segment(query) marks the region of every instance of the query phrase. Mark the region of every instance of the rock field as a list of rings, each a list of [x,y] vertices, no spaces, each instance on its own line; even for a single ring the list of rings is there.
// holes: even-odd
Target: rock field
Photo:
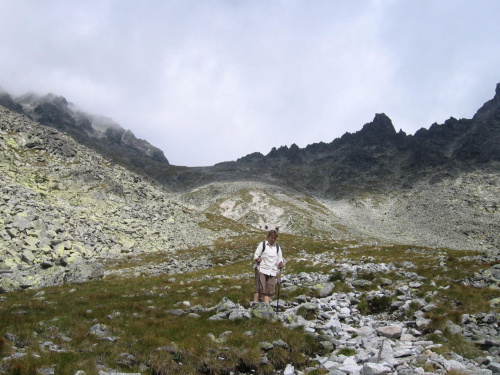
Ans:
[[[0,108],[0,209],[2,213],[0,220],[0,291],[7,292],[21,288],[50,286],[66,282],[81,282],[103,276],[103,270],[98,259],[117,258],[125,254],[161,251],[170,251],[212,243],[214,233],[197,225],[206,219],[204,214],[182,206],[157,184],[105,160],[99,155],[82,146],[63,134],[35,123],[22,116]]]

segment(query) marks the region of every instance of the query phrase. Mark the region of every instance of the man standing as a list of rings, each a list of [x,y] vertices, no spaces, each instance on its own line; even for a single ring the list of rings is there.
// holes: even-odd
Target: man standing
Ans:
[[[282,252],[276,241],[279,233],[275,230],[270,230],[268,233],[267,240],[259,244],[254,254],[254,259],[256,263],[255,276],[255,291],[253,304],[258,303],[261,295],[263,296],[264,302],[269,304],[272,296],[274,295],[276,284],[276,277],[278,270],[284,267]]]

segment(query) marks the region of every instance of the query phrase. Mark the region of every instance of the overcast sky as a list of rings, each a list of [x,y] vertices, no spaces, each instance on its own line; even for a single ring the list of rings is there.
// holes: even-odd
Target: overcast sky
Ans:
[[[484,102],[494,97],[496,83],[500,82],[500,0],[334,0],[328,1],[190,0],[110,0],[104,1],[0,0],[0,87],[14,95],[35,92],[61,95],[85,111],[110,117],[125,128],[163,150],[170,163],[175,165],[202,166],[235,159],[257,151],[267,154],[273,147],[296,144],[302,148],[317,141],[330,142],[348,132],[355,132],[373,120],[375,113],[387,113],[396,128],[410,134],[435,122],[442,123],[449,117],[471,118]]]

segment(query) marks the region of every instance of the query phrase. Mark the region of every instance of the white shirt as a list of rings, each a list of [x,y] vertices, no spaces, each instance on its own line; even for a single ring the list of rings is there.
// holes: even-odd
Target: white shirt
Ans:
[[[254,261],[260,256],[262,261],[256,266],[261,273],[272,276],[276,276],[278,271],[279,264],[283,261],[281,246],[277,252],[277,245],[275,242],[272,247],[266,239],[265,244],[265,250],[263,251],[262,241],[260,242],[254,254]]]

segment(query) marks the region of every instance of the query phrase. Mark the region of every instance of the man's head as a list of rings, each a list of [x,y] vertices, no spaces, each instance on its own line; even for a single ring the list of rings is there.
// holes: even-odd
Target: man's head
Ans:
[[[273,245],[276,240],[278,236],[278,232],[277,231],[273,229],[268,232],[268,234],[267,238],[270,245]]]

